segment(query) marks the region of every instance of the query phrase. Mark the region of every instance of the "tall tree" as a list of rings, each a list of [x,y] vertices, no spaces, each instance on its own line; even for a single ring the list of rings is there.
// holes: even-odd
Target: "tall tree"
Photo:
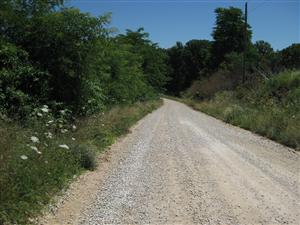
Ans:
[[[277,60],[277,55],[274,51],[270,44],[268,42],[261,40],[258,41],[257,40],[253,46],[257,53],[256,66],[257,68],[255,69],[259,70],[259,73],[264,72],[267,74],[269,74],[275,72],[274,69],[279,66],[277,66],[275,65]]]
[[[212,36],[214,40],[212,47],[212,68],[216,69],[224,59],[225,55],[232,52],[236,52],[239,53],[243,51],[246,45],[250,45],[251,41],[251,27],[247,24],[246,36],[244,35],[245,19],[242,10],[238,8],[231,7],[229,8],[218,8],[215,10],[216,16],[216,24],[213,30]]]
[[[167,88],[170,94],[174,94],[178,95],[182,91],[189,87],[194,80],[197,79],[206,74],[207,66],[209,62],[210,56],[211,46],[211,42],[207,40],[190,40],[183,46],[182,42],[177,42],[175,46],[167,50],[169,57],[168,64],[170,69],[170,73],[171,81],[168,83]]]
[[[274,51],[270,44],[268,42],[261,40],[255,42],[254,46],[256,49],[259,55],[263,56],[267,56],[271,55]]]
[[[149,34],[144,31],[144,28],[139,28],[137,31],[127,30],[126,34],[119,35],[118,39],[119,39],[121,43],[127,44],[131,46],[131,51],[136,54],[140,56],[141,63],[143,71],[145,77],[147,82],[155,89],[159,91],[163,91],[165,85],[168,80],[167,73],[167,65],[166,67],[167,55],[163,49],[159,48],[157,44],[150,41],[149,38]]]
[[[207,40],[190,40],[185,44],[184,49],[184,56],[185,64],[187,72],[187,76],[185,84],[185,86],[189,86],[193,80],[198,79],[201,74],[205,71],[209,62],[210,56],[211,46],[211,42]]]
[[[186,81],[186,72],[184,58],[184,47],[182,43],[177,41],[176,45],[171,48],[167,50],[169,58],[168,61],[170,78],[170,82],[168,82],[167,87],[168,92],[169,94],[178,95],[180,94],[180,91],[184,90],[185,85]]]
[[[53,12],[63,6],[64,0],[0,0],[0,35],[9,41],[16,42],[20,45],[25,38],[24,35],[28,32],[28,28],[30,28],[31,22],[33,17],[39,17]]]
[[[282,66],[289,69],[295,68],[293,69],[299,69],[300,67],[300,44],[297,44],[295,43],[284,49],[280,51],[280,61]]]
[[[29,32],[23,35],[27,38],[22,44],[25,49],[29,52],[31,60],[35,62],[37,66],[48,71],[51,75],[50,83],[52,88],[52,99],[58,101],[74,105],[79,104],[81,93],[82,80],[89,76],[88,72],[91,65],[90,56],[94,55],[96,44],[99,40],[106,38],[106,30],[103,25],[108,21],[107,15],[99,18],[93,17],[86,13],[82,13],[76,9],[66,9],[43,16],[33,18]]]

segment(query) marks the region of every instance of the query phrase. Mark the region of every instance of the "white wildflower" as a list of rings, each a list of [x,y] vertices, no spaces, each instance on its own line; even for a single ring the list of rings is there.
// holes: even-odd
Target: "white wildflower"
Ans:
[[[65,114],[65,110],[59,110],[60,113],[64,115]]]
[[[44,116],[39,112],[36,114],[40,117]]]
[[[72,125],[72,129],[75,130],[77,129],[76,125]]]
[[[38,151],[38,148],[34,146],[31,146],[29,147],[33,150]]]
[[[41,154],[43,153],[39,151],[37,147],[33,146],[31,146],[29,147],[37,153],[40,154]]]
[[[39,139],[35,136],[31,136],[31,138],[30,138],[33,143],[39,143]]]
[[[46,159],[45,164],[48,164],[48,161]]]
[[[55,121],[51,120],[46,123],[51,124]]]
[[[69,146],[68,146],[65,144],[61,145],[59,145],[60,148],[69,149],[70,149]]]
[[[62,128],[61,133],[65,133],[69,131],[67,129],[63,129]]]
[[[52,139],[53,137],[52,133],[50,132],[46,132],[44,133],[47,138]]]
[[[43,105],[43,108],[47,108],[48,110],[48,106],[47,105]]]
[[[29,158],[25,155],[22,155],[19,157],[23,160],[27,160]]]
[[[48,113],[49,111],[49,109],[47,108],[42,108],[41,111],[45,112],[43,113]]]
[[[104,124],[101,125],[104,126]]]
[[[72,139],[74,142],[76,140],[73,136]]]

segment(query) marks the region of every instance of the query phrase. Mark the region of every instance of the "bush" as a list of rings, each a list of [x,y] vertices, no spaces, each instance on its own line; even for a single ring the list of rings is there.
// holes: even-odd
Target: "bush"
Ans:
[[[195,98],[202,99],[213,97],[217,92],[226,90],[231,89],[232,89],[233,85],[234,85],[232,80],[229,75],[229,72],[224,70],[220,70],[211,75],[209,78],[206,78],[198,82],[200,83],[195,87],[193,87],[193,91],[196,92]],[[198,88],[196,91],[196,87]]]
[[[73,152],[75,156],[81,167],[90,170],[94,170],[97,166],[96,158],[96,154],[95,147],[91,145],[79,145],[74,148]]]
[[[284,49],[279,52],[280,56],[280,61],[281,65],[285,67],[287,69],[300,69],[300,44],[293,44],[288,47]]]
[[[185,102],[196,108],[225,121],[249,130],[256,132],[281,143],[295,148],[300,150],[300,135],[299,131],[300,123],[300,118],[299,114],[300,108],[300,71],[286,71],[276,75],[275,75],[269,80],[259,83],[251,89],[240,87],[233,91],[225,91],[217,92],[211,100],[203,101],[198,103],[186,101]]]
[[[224,111],[222,116],[226,122],[233,122],[237,120],[235,119],[238,119],[244,112],[242,108],[238,105],[234,105],[236,104],[226,107]]]
[[[35,109],[31,119],[26,121],[26,126],[21,126],[12,121],[4,118],[0,120],[0,224],[29,224],[28,219],[35,216],[41,209],[46,204],[50,201],[51,197],[59,192],[71,180],[74,175],[79,173],[84,169],[94,170],[96,166],[96,151],[100,151],[112,143],[120,135],[126,133],[131,125],[136,121],[159,106],[162,101],[150,101],[132,105],[114,107],[110,110],[90,116],[86,118],[82,118],[77,122],[77,126],[70,124],[71,111],[64,110],[57,113],[50,107],[39,108]],[[37,113],[43,115],[38,117]],[[62,104],[56,107],[62,107]]]
[[[0,41],[0,99],[1,111],[12,116],[17,116],[23,118],[29,115],[32,109],[37,105],[48,100],[49,87],[48,84],[48,74],[33,67],[29,62],[27,52],[13,45],[3,41]]]

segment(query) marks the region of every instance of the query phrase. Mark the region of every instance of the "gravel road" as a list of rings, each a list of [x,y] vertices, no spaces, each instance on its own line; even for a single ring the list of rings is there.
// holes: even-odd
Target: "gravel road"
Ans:
[[[47,223],[52,224],[62,224],[66,223],[83,225],[94,224],[300,224],[300,154],[291,149],[239,128],[224,123],[172,100],[164,100],[164,106],[144,118],[133,128],[131,133],[114,145],[109,151],[109,157],[100,165],[99,169],[78,182],[73,198],[69,199]]]

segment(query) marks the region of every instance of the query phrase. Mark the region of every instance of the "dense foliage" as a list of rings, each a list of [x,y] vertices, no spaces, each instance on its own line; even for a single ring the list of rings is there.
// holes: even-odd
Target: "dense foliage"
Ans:
[[[189,87],[191,85],[192,81],[196,79],[200,76],[206,74],[208,67],[211,54],[211,42],[206,40],[191,40],[184,45],[180,42],[177,42],[175,46],[167,50],[168,56],[169,74],[171,81],[167,85],[167,89],[170,94],[178,95],[182,91]]]
[[[170,94],[177,95],[191,86],[195,80],[201,81],[210,91],[199,90],[196,95],[201,98],[209,96],[219,90],[235,88],[243,82],[253,83],[261,78],[266,79],[285,69],[300,68],[300,44],[294,44],[280,51],[274,51],[270,44],[264,41],[251,42],[252,31],[250,26],[245,24],[243,13],[239,8],[219,8],[215,9],[216,21],[212,34],[213,40],[192,40],[184,44],[179,42],[173,47],[166,50],[160,48],[149,39],[149,35],[142,27],[135,31],[129,30],[124,34],[113,35],[113,29],[109,28],[110,14],[96,17],[73,8],[63,8],[63,1],[56,0],[46,1],[42,0],[34,1],[1,0],[0,17],[0,70],[1,78],[0,89],[1,113],[15,117],[24,118],[28,116],[35,106],[43,104],[54,105],[60,104],[79,114],[90,114],[104,109],[109,105],[121,103],[130,103],[140,100],[152,99],[157,93],[166,91]],[[242,77],[244,56],[246,63],[246,77]]]
[[[184,44],[178,43],[167,51],[169,57],[168,62],[171,82],[166,86],[169,94],[183,97],[185,102],[200,110],[233,124],[266,136],[286,145],[299,149],[300,138],[299,134],[300,120],[299,114],[300,94],[300,44],[295,44],[276,52],[268,42],[260,40],[252,43],[251,39],[252,33],[251,27],[246,23],[241,9],[231,8],[219,8],[215,9],[216,17],[216,22],[212,33],[213,41],[199,40],[193,40]]]
[[[113,37],[112,30],[109,26],[110,15],[94,17],[87,13],[82,13],[78,9],[61,7],[64,2],[58,1],[18,1],[8,0],[1,2],[0,57],[1,75],[0,91],[1,113],[14,117],[26,118],[37,105],[45,104],[49,105],[60,104],[78,114],[87,114],[99,111],[110,105],[121,103],[132,103],[137,101],[150,99],[156,96],[159,91],[163,91],[167,78],[166,53],[149,40],[149,35],[140,29],[135,32],[129,30],[126,34]]]
[[[201,101],[191,100],[186,100],[186,102],[195,108],[230,123],[263,135],[276,141],[294,148],[300,151],[300,135],[299,131],[300,123],[300,70],[296,71],[287,71],[279,73],[268,80],[265,80],[259,83],[253,88],[249,89],[249,87],[240,87],[236,90],[218,91],[212,98]]]
[[[70,122],[71,112],[66,110],[60,111],[59,116],[55,116],[49,107],[44,106],[37,110],[30,123],[30,127],[25,127],[13,122],[0,119],[0,214],[0,224],[10,225],[17,224],[41,224],[39,223],[34,223],[34,219],[45,205],[71,181],[85,169],[95,170],[97,159],[94,154],[98,154],[108,146],[112,144],[117,137],[128,132],[130,127],[137,121],[161,105],[163,103],[158,100],[144,102],[140,102],[129,105],[115,106],[108,110],[83,118]]]
[[[228,8],[218,8],[215,10],[216,16],[215,26],[212,33],[213,41],[201,40],[192,40],[184,45],[178,42],[175,46],[167,49],[168,57],[169,73],[171,81],[167,86],[168,94],[179,95],[188,88],[189,95],[201,98],[210,97],[220,90],[234,89],[241,85],[248,84],[253,86],[262,79],[265,80],[286,69],[300,69],[300,44],[294,44],[280,51],[274,51],[269,43],[261,40],[254,43],[251,42],[252,31],[249,24],[245,25],[245,20],[242,11],[237,8],[230,7]],[[245,56],[246,77],[243,77],[243,60]]]
[[[167,79],[166,52],[150,41],[147,33],[141,28],[136,31],[128,30],[126,34],[114,35],[114,29],[109,27],[110,14],[95,17],[74,8],[64,8],[62,0],[0,0],[0,224],[32,224],[32,219],[50,199],[68,183],[73,176],[85,169],[94,169],[96,165],[95,152],[102,150],[113,142],[116,137],[127,132],[129,127],[139,119],[159,106],[162,102],[157,100],[158,94],[164,90]]]
[[[213,40],[192,40],[184,44],[177,42],[175,46],[168,49],[161,49],[149,39],[149,34],[141,28],[116,35],[110,25],[110,14],[95,17],[74,8],[65,8],[63,0],[0,0],[0,224],[23,224],[30,223],[30,217],[36,215],[55,193],[61,189],[72,176],[84,168],[92,170],[95,166],[95,148],[102,149],[110,144],[119,135],[127,131],[129,126],[147,113],[159,106],[161,102],[152,100],[156,98],[163,92],[178,96],[182,94],[193,99],[202,100],[201,109],[227,121],[266,135],[290,146],[299,148],[299,119],[300,91],[299,72],[291,71],[300,68],[300,44],[294,44],[280,51],[274,51],[270,44],[264,41],[251,42],[252,31],[250,25],[246,26],[242,10],[233,7],[216,9],[216,23],[212,33]],[[246,62],[246,78],[242,78],[244,57]],[[284,70],[292,70],[278,75],[273,75]]]

